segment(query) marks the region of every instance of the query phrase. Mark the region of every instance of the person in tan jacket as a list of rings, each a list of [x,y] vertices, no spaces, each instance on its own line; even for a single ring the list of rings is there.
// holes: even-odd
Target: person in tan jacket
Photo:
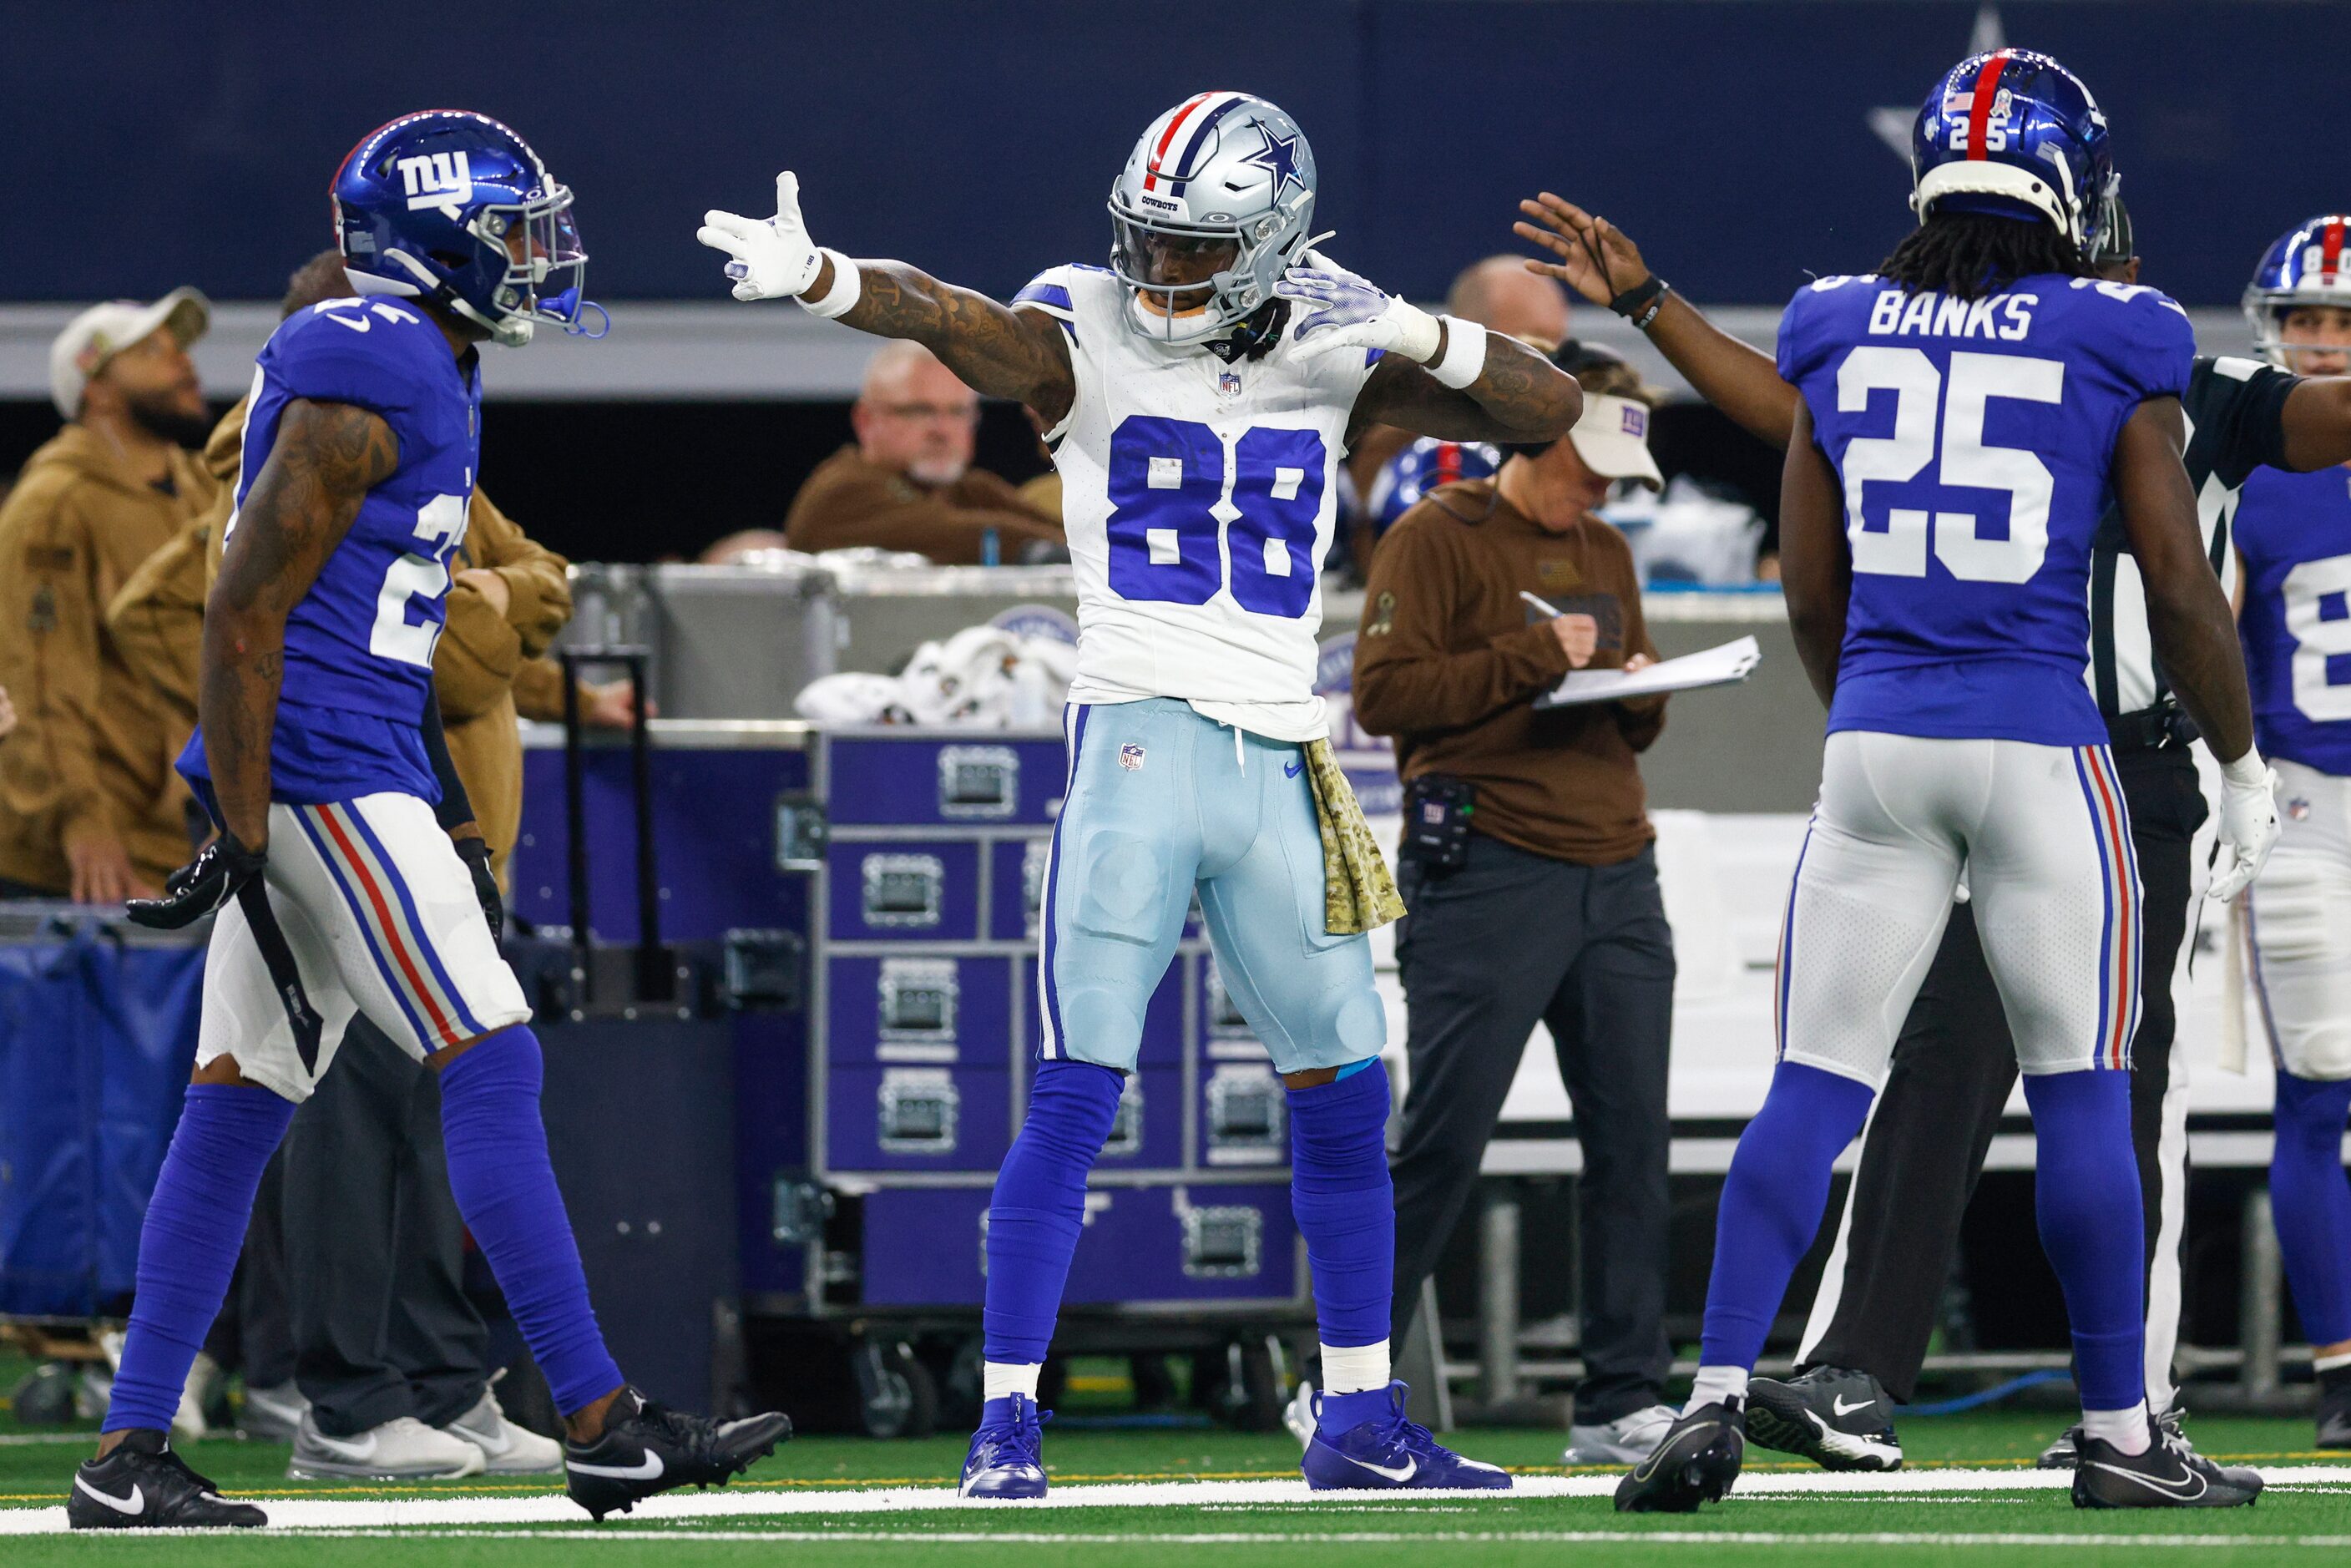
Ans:
[[[109,302],[78,315],[51,346],[52,394],[66,426],[31,457],[0,512],[0,679],[21,709],[20,728],[0,750],[0,892],[104,904],[154,894],[190,852],[186,789],[171,767],[176,750],[154,695],[106,632],[102,612],[122,582],[213,501],[216,484],[183,444],[200,438],[208,413],[187,348],[209,324],[204,297],[184,288],[152,304]]]
[[[878,350],[867,367],[852,420],[858,439],[819,465],[795,497],[784,527],[789,549],[812,552],[859,546],[919,553],[942,565],[1019,564],[1044,557],[1064,559],[1060,517],[1038,510],[1001,476],[971,466],[979,412],[979,397],[922,345],[897,340]]]
[[[501,882],[518,831],[521,800],[521,757],[517,716],[557,721],[562,711],[561,673],[545,651],[571,615],[567,560],[530,539],[478,488],[472,497],[465,540],[454,559],[446,625],[434,653],[434,683],[451,758],[473,804]],[[220,488],[212,507],[140,567],[107,606],[107,626],[131,664],[144,675],[174,731],[169,755],[175,755],[195,728],[196,664],[205,598],[217,570],[236,487],[246,405],[241,399],[213,430],[202,460]],[[293,275],[280,313],[285,316],[350,292],[338,252],[327,250]],[[630,716],[626,686],[582,686],[583,716],[590,725],[625,726]]]

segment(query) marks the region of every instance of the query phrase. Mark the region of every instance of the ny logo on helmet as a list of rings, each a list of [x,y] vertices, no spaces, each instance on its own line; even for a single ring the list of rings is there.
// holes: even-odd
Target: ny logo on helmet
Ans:
[[[409,212],[440,207],[455,220],[461,207],[470,204],[474,194],[467,152],[462,150],[402,158],[394,162],[402,176]]]

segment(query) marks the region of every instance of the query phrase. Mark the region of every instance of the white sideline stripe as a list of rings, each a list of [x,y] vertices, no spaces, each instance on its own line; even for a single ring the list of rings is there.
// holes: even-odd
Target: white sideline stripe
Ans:
[[[1302,1480],[1101,1483],[1059,1487],[1041,1500],[967,1503],[947,1485],[846,1490],[724,1492],[656,1497],[639,1504],[632,1522],[971,1510],[987,1514],[1096,1508],[1180,1507],[1239,1503],[1361,1505],[1378,1499],[1407,1511],[1421,1502],[1612,1496],[1621,1477],[1613,1474],[1518,1477],[1511,1492],[1425,1490],[1404,1494],[1311,1492]],[[258,1499],[276,1530],[302,1532],[587,1522],[580,1510],[559,1492],[519,1497],[450,1497],[387,1500]],[[1742,1476],[1737,1495],[1953,1494],[2065,1489],[2071,1485],[2071,1472],[2018,1469],[1946,1469],[1877,1473],[1780,1472]],[[61,1533],[67,1527],[63,1506],[0,1511],[0,1535]],[[2303,1485],[2351,1485],[2351,1465],[2263,1467],[2265,1481]]]
[[[1671,1531],[1216,1532],[1114,1533],[884,1531],[614,1531],[584,1524],[573,1531],[453,1530],[424,1535],[392,1530],[344,1530],[240,1532],[236,1540],[549,1541],[622,1545],[719,1543],[912,1543],[961,1545],[1108,1545],[1521,1543],[1809,1546],[1841,1545],[1970,1547],[2138,1548],[2284,1547],[2336,1550],[2351,1547],[2351,1535],[2297,1536],[2021,1532],[1801,1532]],[[107,1540],[221,1538],[220,1531],[113,1531]]]

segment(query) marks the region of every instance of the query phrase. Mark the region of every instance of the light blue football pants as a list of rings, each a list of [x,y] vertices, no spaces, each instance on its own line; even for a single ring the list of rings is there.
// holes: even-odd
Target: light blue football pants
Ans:
[[[1322,850],[1302,746],[1269,740],[1208,720],[1179,700],[1160,698],[1113,705],[1071,706],[1064,718],[1071,748],[1071,779],[1046,868],[1040,991],[1043,1058],[1071,1058],[1130,1073],[1136,1065],[1145,1007],[1175,955],[1196,886],[1224,986],[1281,1073],[1343,1066],[1377,1055],[1386,1040],[1384,1012],[1374,987],[1368,939],[1326,933]]]

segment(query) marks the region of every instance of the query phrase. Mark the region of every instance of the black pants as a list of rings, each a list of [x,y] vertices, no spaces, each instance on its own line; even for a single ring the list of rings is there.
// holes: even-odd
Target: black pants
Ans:
[[[1833,1318],[1804,1362],[1867,1370],[1899,1401],[1911,1399],[1953,1262],[1961,1220],[2018,1072],[2003,1007],[1984,958],[1970,905],[1959,905],[1898,1039],[1886,1086],[1876,1105],[1848,1200],[1846,1249]],[[2132,1042],[2132,1125],[2142,1187],[2147,1269],[2177,1274],[2178,1257],[2158,1257],[2164,1207],[2185,1199],[2185,1139],[2164,1160],[2161,1137],[2176,1024],[2171,985],[2192,897],[2191,839],[2208,811],[2188,748],[2172,747],[2116,752],[2143,888],[2142,1011]],[[2176,1335],[2176,1316],[2150,1332]]]
[[[1535,1022],[1548,1024],[1571,1101],[1585,1167],[1579,1186],[1584,1378],[1576,1395],[1576,1420],[1602,1424],[1656,1402],[1671,1363],[1663,1324],[1669,1220],[1667,1088],[1675,962],[1651,848],[1618,865],[1588,867],[1536,855],[1475,835],[1463,868],[1430,874],[1407,862],[1401,884],[1410,914],[1399,928],[1397,952],[1409,1008],[1410,1084],[1395,1170],[1398,1242],[1391,1332],[1401,1343],[1422,1287],[1459,1219]]]
[[[463,1292],[463,1226],[447,1179],[436,1076],[361,1018],[354,1018],[330,1068],[292,1122],[284,1147],[284,1239],[297,1381],[322,1433],[348,1437],[402,1416],[441,1426],[468,1410],[486,1386],[488,1342],[486,1325]]]

